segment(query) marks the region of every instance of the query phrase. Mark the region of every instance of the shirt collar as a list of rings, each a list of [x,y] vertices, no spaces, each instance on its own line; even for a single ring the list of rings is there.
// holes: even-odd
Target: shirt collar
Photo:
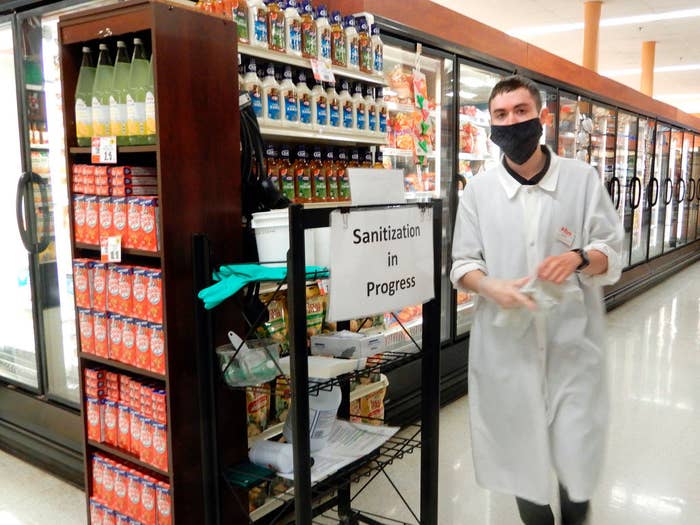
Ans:
[[[551,160],[549,168],[547,172],[537,185],[545,191],[552,192],[556,190],[559,172],[558,167],[558,156],[548,147],[551,156]],[[498,174],[499,178],[508,198],[511,199],[515,196],[522,185],[519,183],[508,173],[503,165],[499,163]]]

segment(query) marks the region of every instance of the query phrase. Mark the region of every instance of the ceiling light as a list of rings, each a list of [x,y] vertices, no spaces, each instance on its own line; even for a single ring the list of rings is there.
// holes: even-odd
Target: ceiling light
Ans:
[[[460,80],[460,84],[470,88],[491,87],[495,84],[495,80],[493,81],[486,79],[481,78],[474,76],[463,76]]]

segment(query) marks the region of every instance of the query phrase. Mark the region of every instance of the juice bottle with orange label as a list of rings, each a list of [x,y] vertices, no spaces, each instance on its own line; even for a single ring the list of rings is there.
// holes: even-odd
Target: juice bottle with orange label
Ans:
[[[290,145],[282,145],[280,149],[279,172],[282,193],[291,201],[294,201],[295,197],[295,181],[292,166],[290,149]]]
[[[328,191],[326,178],[326,174],[322,160],[322,152],[320,146],[314,146],[313,150],[312,159],[309,166],[312,184],[313,200],[316,202],[326,202],[328,195]]]
[[[337,201],[339,197],[338,172],[338,168],[335,162],[335,150],[330,146],[325,153],[325,158],[323,165],[327,187],[327,200],[332,201]]]
[[[350,194],[349,179],[347,173],[347,168],[350,167],[348,160],[348,155],[347,150],[343,148],[338,149],[336,164],[338,183],[338,199],[342,201],[350,200]]]
[[[295,186],[295,197],[294,201],[299,203],[310,202],[313,200],[312,187],[312,182],[310,172],[310,168],[308,160],[308,152],[305,146],[302,145],[297,147],[296,160],[293,167]]]
[[[301,5],[301,51],[303,57],[311,59],[318,59],[318,41],[317,30],[314,15],[314,11],[310,0],[304,0]]]
[[[359,65],[360,71],[370,74],[374,73],[374,56],[371,37],[369,33],[369,27],[365,17],[359,17],[357,21],[357,27],[359,38]]]
[[[331,56],[332,64],[337,66],[346,67],[347,65],[347,46],[345,32],[343,27],[341,15],[339,11],[333,11],[331,18]]]
[[[277,0],[264,0],[267,8],[267,21],[268,43],[269,49],[281,52],[286,52],[285,19],[284,13],[280,7]]]

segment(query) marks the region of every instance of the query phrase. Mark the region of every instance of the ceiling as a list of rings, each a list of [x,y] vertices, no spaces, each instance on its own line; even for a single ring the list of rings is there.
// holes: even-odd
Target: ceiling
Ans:
[[[601,9],[601,26],[599,32],[599,73],[639,90],[642,41],[656,40],[654,97],[690,113],[700,113],[700,45],[696,45],[700,29],[700,0],[604,0]],[[530,43],[578,64],[582,62],[584,5],[584,0],[498,0],[491,2],[480,0],[432,0],[437,3]],[[636,17],[632,20],[625,20],[626,17]],[[671,71],[663,70],[670,67]]]

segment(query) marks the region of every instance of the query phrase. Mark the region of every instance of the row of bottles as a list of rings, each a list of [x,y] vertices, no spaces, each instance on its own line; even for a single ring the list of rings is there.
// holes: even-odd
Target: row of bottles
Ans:
[[[336,85],[315,80],[313,88],[309,88],[306,70],[293,71],[291,66],[284,66],[281,80],[277,81],[280,69],[271,63],[266,66],[263,74],[263,68],[258,68],[255,58],[250,58],[245,67],[245,75],[239,75],[239,87],[250,94],[254,111],[261,125],[286,126],[305,129],[329,129],[334,128],[365,135],[384,135],[387,131],[387,108],[383,100],[383,89],[359,82],[352,83],[344,79],[339,82],[340,92],[336,92]]]
[[[156,134],[155,102],[152,60],[148,59],[142,40],[138,38],[133,39],[134,48],[131,60],[129,58],[126,43],[118,40],[116,55],[113,63],[108,46],[104,43],[100,44],[97,66],[93,65],[91,49],[87,46],[82,48],[82,61],[75,93],[75,109],[77,142],[79,146],[89,146],[93,137],[116,136],[118,145],[134,145],[155,144]]]
[[[266,146],[265,157],[266,174],[291,201],[298,203],[344,201],[350,200],[350,189],[347,168],[383,168],[382,152],[377,150],[374,161],[370,148],[351,149],[327,147],[323,150],[320,145],[312,148],[302,145],[298,146],[294,152],[294,160],[292,160],[292,148],[288,145],[278,146],[271,144]]]
[[[203,10],[227,15],[230,7],[237,26],[239,42],[305,58],[322,60],[334,65],[364,72],[368,74],[383,74],[383,46],[379,27],[374,23],[371,28],[366,16],[342,16],[340,11],[333,11],[329,18],[325,5],[319,5],[315,10],[310,0],[228,0],[200,0],[197,5]]]

